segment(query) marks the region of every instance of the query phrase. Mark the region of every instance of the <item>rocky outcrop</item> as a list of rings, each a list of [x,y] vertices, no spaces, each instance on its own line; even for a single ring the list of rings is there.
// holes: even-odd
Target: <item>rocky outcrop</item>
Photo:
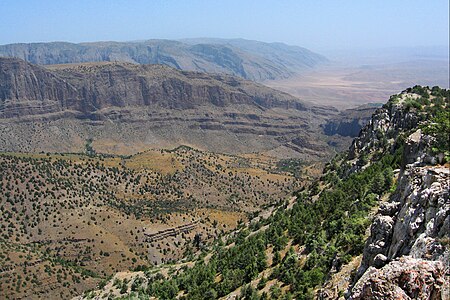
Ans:
[[[360,276],[371,266],[381,267],[388,262],[404,255],[409,255],[416,258],[435,260],[440,260],[444,263],[449,261],[450,251],[445,247],[449,236],[450,218],[449,183],[449,169],[441,166],[434,167],[408,167],[400,178],[397,192],[392,195],[389,202],[382,204],[371,226],[371,234],[365,246],[363,259],[359,272]]]
[[[381,149],[385,148],[387,140],[397,136],[400,132],[405,132],[414,128],[418,125],[420,118],[416,113],[405,110],[401,104],[391,104],[389,105],[385,105],[381,108],[376,110],[371,119],[361,131],[358,137],[354,139],[349,152],[349,159],[353,159],[357,157],[361,154],[369,151],[372,149]],[[404,98],[409,95],[404,94]]]
[[[399,196],[399,209],[396,216],[396,220],[392,234],[392,240],[388,254],[388,259],[405,255],[411,255],[412,257],[448,261],[449,253],[445,246],[445,239],[449,236],[450,220],[449,181],[449,168],[438,166],[436,167],[416,167],[406,171],[400,180],[399,187],[399,191],[403,192]],[[394,198],[393,201],[398,200]]]
[[[434,138],[428,135],[422,134],[422,130],[418,129],[407,138],[404,144],[404,148],[402,160],[404,169],[408,165],[410,166],[408,167],[417,166],[432,165],[441,164],[444,158],[443,153],[432,154],[430,150],[434,141]]]
[[[404,256],[386,265],[380,269],[372,267],[367,270],[363,276],[354,287],[350,299],[355,300],[371,299],[376,300],[415,299],[424,299],[438,300],[442,299],[443,287],[445,284],[444,278],[445,268],[441,261],[430,261]]]
[[[241,40],[217,40],[180,41],[162,40],[152,40],[136,42],[104,42],[75,44],[61,42],[0,45],[0,57],[16,57],[35,64],[59,64],[93,62],[124,62],[140,64],[161,64],[182,70],[229,74],[256,81],[271,79],[287,78],[296,72],[312,68],[316,65],[327,61],[325,57],[303,48],[281,44],[270,44],[261,42]]]
[[[399,105],[390,103],[378,111],[359,137],[353,144],[351,150],[351,157],[365,153],[372,153],[380,141],[390,135],[406,135],[404,141],[401,168],[398,173],[397,187],[387,202],[381,204],[370,228],[370,235],[365,245],[362,261],[356,274],[354,285],[346,296],[350,299],[449,299],[450,290],[444,283],[449,281],[448,266],[450,262],[449,234],[450,224],[450,202],[449,198],[450,170],[448,164],[443,166],[443,154],[432,150],[434,138],[423,133],[417,126],[421,118],[420,112],[409,112],[403,108],[400,101]],[[389,151],[389,142],[382,149]]]

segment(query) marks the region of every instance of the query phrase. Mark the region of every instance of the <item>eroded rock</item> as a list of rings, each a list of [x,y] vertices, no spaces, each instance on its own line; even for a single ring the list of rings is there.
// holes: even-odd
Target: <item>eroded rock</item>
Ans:
[[[444,265],[439,261],[429,261],[421,259],[416,259],[408,256],[404,256],[391,262],[380,269],[370,267],[354,287],[350,295],[349,299],[353,300],[366,299],[382,299],[386,300],[391,299],[443,299],[443,286],[445,282],[444,273]]]

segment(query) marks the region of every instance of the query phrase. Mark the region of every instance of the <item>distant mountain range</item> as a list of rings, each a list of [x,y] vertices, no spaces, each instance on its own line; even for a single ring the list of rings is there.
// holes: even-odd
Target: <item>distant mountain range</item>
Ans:
[[[0,45],[0,57],[16,57],[34,64],[45,65],[90,62],[125,62],[141,64],[161,64],[170,66],[177,69],[213,73],[221,73],[235,75],[247,79],[258,81],[287,78],[297,73],[310,69],[319,64],[327,62],[326,57],[301,47],[288,45],[281,43],[267,43],[256,41],[240,39],[210,39],[163,40],[152,40],[128,42],[104,42],[82,43],[77,44],[64,42],[38,43],[25,43]]]
[[[236,105],[248,105],[260,109],[282,108],[306,111],[307,105],[291,95],[248,81],[235,77],[224,75],[213,75],[197,72],[182,71],[162,65],[141,65],[113,62],[74,64],[45,67],[31,64],[19,59],[9,58],[0,58],[0,96],[1,102],[0,118],[23,117],[33,117],[38,119],[40,115],[71,112],[80,118],[94,118],[106,114],[108,109],[117,108],[145,107],[175,109],[193,109],[200,106],[225,107]]]

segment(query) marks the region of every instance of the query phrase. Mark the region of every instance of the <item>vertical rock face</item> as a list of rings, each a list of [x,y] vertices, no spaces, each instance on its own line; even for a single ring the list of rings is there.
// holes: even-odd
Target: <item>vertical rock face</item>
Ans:
[[[361,275],[369,267],[374,265],[381,266],[388,262],[404,255],[408,255],[418,259],[441,260],[444,264],[449,258],[449,251],[444,246],[448,239],[450,224],[449,177],[449,169],[441,166],[434,167],[409,167],[400,179],[397,191],[391,198],[389,202],[382,205],[371,227],[371,235],[366,243],[363,260],[359,271]]]
[[[392,132],[399,134],[408,134],[403,145],[402,167],[399,173],[397,189],[390,197],[388,202],[381,204],[370,228],[370,235],[365,245],[362,261],[356,275],[354,285],[347,294],[348,299],[448,299],[450,295],[448,285],[443,284],[449,280],[448,267],[450,260],[449,242],[450,238],[450,211],[449,188],[450,171],[448,165],[438,165],[442,160],[433,149],[433,137],[423,134],[421,129],[416,129],[421,115],[407,112],[399,106],[391,106],[390,110],[386,107],[378,111],[368,126],[362,131],[362,135],[353,143],[351,150],[353,157],[371,148],[372,139],[377,137],[376,129],[385,134]]]
[[[9,118],[19,116],[39,115],[51,112],[70,110],[86,115],[102,109],[114,107],[118,108],[129,107],[162,107],[174,109],[190,109],[203,105],[210,105],[216,107],[223,107],[233,105],[248,105],[258,108],[275,108],[292,109],[306,111],[307,105],[291,96],[248,81],[241,80],[234,77],[218,75],[210,75],[192,72],[184,72],[160,65],[137,65],[121,63],[111,63],[80,65],[58,66],[51,70],[16,59],[0,58],[0,103],[3,109],[0,113],[0,118]]]
[[[2,59],[0,62],[0,118],[16,117],[23,115],[28,115],[61,111],[71,105],[76,97],[76,89],[60,78],[42,68],[28,64],[16,59]]]
[[[367,104],[361,106],[343,111],[337,116],[334,118],[330,119],[327,123],[322,126],[324,133],[329,136],[336,135],[351,137],[358,137],[360,130],[370,121],[372,116],[376,109],[382,105],[374,104]]]

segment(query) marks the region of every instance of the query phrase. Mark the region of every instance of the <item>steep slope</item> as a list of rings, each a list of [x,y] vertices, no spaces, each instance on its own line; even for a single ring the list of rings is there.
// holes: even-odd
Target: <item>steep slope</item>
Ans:
[[[182,71],[160,65],[139,65],[123,63],[105,63],[53,66],[48,69],[27,63],[18,59],[0,58],[0,150],[8,151],[80,151],[86,139],[93,138],[99,150],[120,153],[126,148],[127,154],[154,147],[174,147],[185,144],[215,151],[237,153],[242,152],[269,151],[282,147],[280,151],[294,156],[317,157],[326,155],[327,150],[325,142],[315,139],[314,134],[319,131],[319,124],[330,114],[336,111],[330,108],[310,106],[289,95],[252,82],[225,75],[210,75],[202,73]],[[111,144],[118,145],[119,149],[110,148]],[[22,139],[13,138],[20,133]]]
[[[345,110],[341,112],[335,117],[327,121],[327,123],[322,126],[325,134],[329,136],[338,135],[344,137],[350,137],[354,138],[358,136],[360,131],[370,120],[372,115],[377,108],[381,107],[381,104],[370,103],[370,104],[361,105],[355,108]]]
[[[0,119],[16,117],[39,115],[49,113],[60,112],[75,105],[74,101],[77,97],[76,89],[61,78],[41,67],[25,63],[24,61],[16,59],[10,59],[0,58]]]
[[[277,207],[267,219],[256,218],[233,234],[226,236],[199,255],[196,260],[138,273],[117,274],[106,288],[84,294],[84,298],[149,297],[153,296],[162,299],[182,298],[187,299],[292,299],[331,299],[342,298],[349,287],[346,296],[355,299],[440,299],[448,296],[445,286],[446,277],[444,267],[449,262],[448,231],[450,208],[448,193],[448,165],[439,165],[449,161],[448,125],[448,102],[449,92],[436,87],[432,89],[417,86],[393,97],[384,107],[378,110],[353,144],[349,153],[338,156],[326,166],[322,177],[297,193],[293,202],[288,201]],[[413,135],[408,141],[416,140],[418,125],[423,131],[422,143],[404,143],[406,138]],[[379,205],[379,216],[374,217],[370,237],[364,244],[373,213]],[[360,274],[354,277],[359,264]],[[353,277],[356,285],[350,286]]]
[[[314,67],[315,65],[328,61],[324,57],[301,47],[289,46],[282,44],[270,44],[261,42],[241,40],[224,40],[219,43],[215,42],[201,41],[197,43],[184,43],[179,41],[163,40],[150,40],[138,42],[104,42],[73,44],[60,42],[46,43],[0,45],[0,56],[7,57],[16,57],[35,64],[60,64],[90,62],[113,61],[143,64],[164,64],[178,69],[214,73],[222,73],[239,76],[246,79],[259,80],[286,78],[297,72]]]
[[[346,151],[352,142],[353,138],[357,137],[361,129],[370,121],[371,117],[375,110],[381,106],[380,104],[369,103],[371,104],[362,105],[355,108],[349,109],[342,111],[337,115],[329,119],[325,124],[321,125],[323,132],[327,137],[327,142],[330,146],[335,148],[337,152]]]
[[[361,264],[358,270],[355,283],[349,295],[350,299],[396,299],[400,298],[429,299],[444,299],[450,297],[450,291],[444,283],[449,281],[447,269],[450,261],[450,251],[448,245],[450,222],[449,177],[449,148],[448,134],[450,127],[449,92],[435,88],[431,90],[417,86],[396,97],[393,97],[376,116],[357,141],[353,144],[352,152],[374,152],[361,149],[369,148],[367,143],[375,131],[378,136],[401,135],[404,140],[403,157],[396,190],[387,201],[381,205],[370,229],[371,234],[366,243]],[[442,166],[443,161],[448,163]]]
[[[315,53],[305,48],[297,46],[287,45],[283,43],[266,43],[258,41],[242,39],[230,39],[199,38],[195,39],[184,39],[181,41],[191,44],[208,44],[229,46],[237,48],[250,53],[254,53],[271,62],[284,66],[291,72],[295,73],[310,69],[320,63],[328,62],[326,58]],[[267,78],[271,80],[276,78]]]
[[[201,73],[184,72],[160,65],[142,65],[111,63],[89,65],[66,65],[53,67],[49,70],[14,59],[0,59],[2,81],[0,86],[3,110],[0,118],[32,115],[33,111],[17,111],[15,103],[29,100],[34,101],[53,101],[57,104],[52,112],[58,112],[64,110],[71,110],[82,113],[81,117],[86,117],[91,114],[106,108],[142,106],[163,107],[173,109],[187,109],[202,105],[211,105],[219,107],[224,107],[236,104],[260,106],[264,109],[277,108],[306,110],[306,105],[290,95],[248,82],[231,77],[217,75],[212,76]]]

